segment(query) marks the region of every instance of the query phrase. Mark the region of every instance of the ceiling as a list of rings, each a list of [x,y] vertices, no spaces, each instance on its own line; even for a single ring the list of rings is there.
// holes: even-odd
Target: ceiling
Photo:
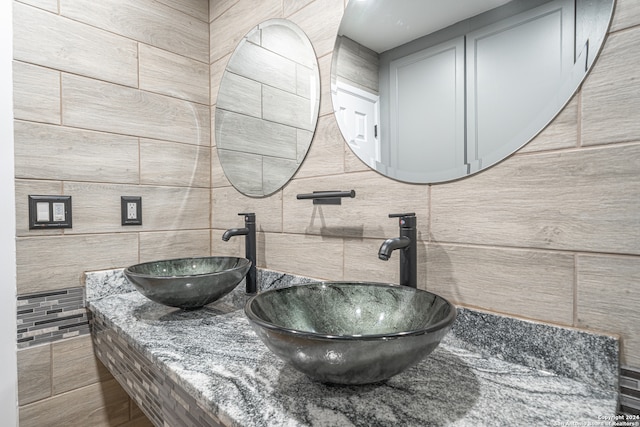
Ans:
[[[380,53],[473,16],[509,2],[509,0],[350,0],[340,28],[340,35],[344,35]]]

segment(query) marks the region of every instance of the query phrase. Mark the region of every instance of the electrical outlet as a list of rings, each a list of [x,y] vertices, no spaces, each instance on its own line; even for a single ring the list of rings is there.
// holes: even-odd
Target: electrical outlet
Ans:
[[[121,223],[123,226],[128,225],[142,225],[142,216],[141,197],[137,196],[121,196]]]
[[[137,203],[133,202],[127,202],[127,219],[132,220],[134,220],[138,219],[137,210]]]

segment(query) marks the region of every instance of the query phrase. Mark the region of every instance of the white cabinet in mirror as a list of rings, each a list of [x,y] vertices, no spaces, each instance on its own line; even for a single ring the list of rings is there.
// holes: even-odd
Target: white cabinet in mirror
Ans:
[[[241,40],[230,58],[222,78],[217,100],[215,122],[215,134],[218,156],[226,176],[234,187],[243,194],[254,197],[267,196],[279,190],[295,173],[303,161],[310,146],[318,118],[320,95],[320,80],[318,64],[312,45],[302,30],[290,21],[282,19],[271,19],[260,24],[254,28]]]
[[[548,124],[570,99],[586,75],[602,45],[611,19],[614,0],[432,0],[404,0],[401,7],[384,0],[370,0],[366,2],[349,2],[339,29],[334,51],[331,78],[334,112],[344,138],[354,153],[370,167],[391,178],[412,183],[438,183],[465,177],[497,163],[527,143]]]

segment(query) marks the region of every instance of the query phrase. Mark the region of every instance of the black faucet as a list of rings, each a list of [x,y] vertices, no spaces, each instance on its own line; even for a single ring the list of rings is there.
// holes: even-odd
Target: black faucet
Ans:
[[[406,213],[402,214],[389,214],[389,218],[399,218],[400,237],[392,238],[385,240],[380,247],[378,255],[381,260],[389,260],[392,252],[397,249],[401,249],[400,258],[400,285],[417,288],[417,244],[416,221],[415,213]]]
[[[245,228],[234,228],[225,231],[222,237],[222,241],[228,241],[231,237],[239,235],[245,235],[245,257],[251,261],[251,266],[246,276],[245,282],[246,284],[246,293],[251,294],[255,294],[257,291],[256,270],[256,230],[255,213],[239,213],[238,215],[245,217]]]

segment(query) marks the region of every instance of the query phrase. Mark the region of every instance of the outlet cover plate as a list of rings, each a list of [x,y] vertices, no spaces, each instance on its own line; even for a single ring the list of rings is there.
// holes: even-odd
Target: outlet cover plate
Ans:
[[[72,228],[72,219],[71,196],[30,195],[28,197],[29,221],[29,229],[71,228]]]
[[[142,225],[142,215],[141,196],[121,196],[121,223],[123,226],[134,225]]]

